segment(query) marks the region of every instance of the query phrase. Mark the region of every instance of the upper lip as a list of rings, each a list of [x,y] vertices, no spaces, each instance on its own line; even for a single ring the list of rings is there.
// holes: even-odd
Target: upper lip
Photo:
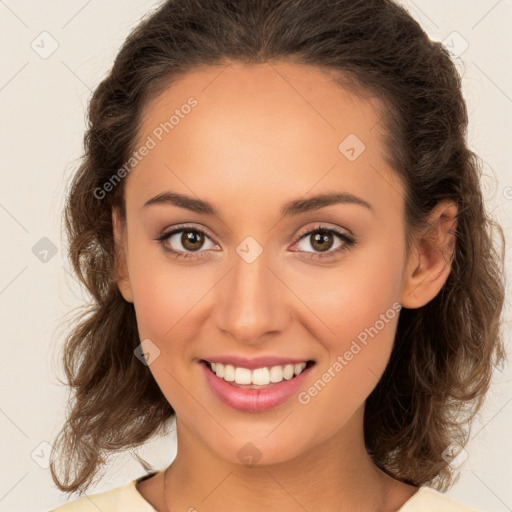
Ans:
[[[222,356],[213,356],[204,358],[205,361],[212,363],[216,363],[229,364],[235,367],[241,367],[249,369],[253,369],[276,366],[283,366],[287,364],[296,364],[309,361],[312,359],[304,358],[278,357],[279,356],[262,356],[253,358],[249,358],[232,355],[226,355]]]

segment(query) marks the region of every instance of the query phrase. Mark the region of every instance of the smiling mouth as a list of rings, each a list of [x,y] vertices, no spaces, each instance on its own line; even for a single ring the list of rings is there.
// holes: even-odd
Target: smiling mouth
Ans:
[[[308,360],[297,364],[289,364],[258,368],[253,370],[241,367],[236,367],[228,364],[214,363],[204,360],[200,360],[201,364],[203,364],[214,374],[229,384],[238,387],[252,389],[263,389],[268,388],[295,378],[316,363],[312,360]]]

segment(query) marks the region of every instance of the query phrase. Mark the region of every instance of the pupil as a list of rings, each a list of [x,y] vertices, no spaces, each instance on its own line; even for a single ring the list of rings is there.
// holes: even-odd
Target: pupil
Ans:
[[[194,231],[189,231],[183,233],[181,242],[183,246],[189,250],[198,250],[201,246],[203,241],[203,237],[201,233]],[[189,245],[192,244],[192,247]]]
[[[325,231],[318,231],[313,237],[314,241],[313,245],[316,249],[323,250],[329,249],[331,244],[328,242],[332,242],[332,236],[329,232]],[[315,246],[318,242],[319,243],[319,247],[315,247]],[[323,242],[327,242],[327,248],[325,243]]]
[[[182,238],[182,242],[183,246],[190,250],[198,250],[201,246],[203,241],[203,237],[201,233],[194,231],[183,232]],[[332,243],[332,236],[330,232],[324,231],[318,231],[313,237],[313,246],[318,250],[323,251],[329,249]]]

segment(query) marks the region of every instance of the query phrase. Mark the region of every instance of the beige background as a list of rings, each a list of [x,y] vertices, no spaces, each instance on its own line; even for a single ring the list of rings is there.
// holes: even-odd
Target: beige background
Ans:
[[[92,91],[106,73],[127,34],[146,12],[160,3],[147,0],[56,0],[51,2],[0,0],[0,37],[2,53],[0,76],[1,140],[0,235],[0,313],[3,356],[0,360],[0,430],[1,434],[0,507],[2,511],[44,511],[67,502],[64,496],[55,488],[46,464],[51,443],[64,418],[67,393],[56,381],[64,332],[63,315],[86,300],[68,269],[61,232],[61,215],[67,181],[81,152],[86,108]],[[402,2],[433,39],[445,41],[458,56],[458,65],[464,77],[464,91],[470,115],[470,144],[485,160],[484,187],[489,207],[510,234],[512,227],[512,186],[510,124],[512,108],[512,31],[512,0],[406,0]],[[466,461],[460,466],[461,478],[447,494],[480,510],[502,512],[512,510],[512,480],[510,430],[512,423],[512,394],[510,365],[495,375],[495,380],[481,415],[475,424]],[[89,494],[117,487],[144,473],[132,455],[126,454],[113,459],[105,477]],[[158,469],[171,462],[175,454],[175,440],[172,436],[152,443],[138,452]],[[46,263],[36,257],[34,247],[48,249]],[[504,320],[510,321],[510,287]],[[51,56],[40,54],[52,50],[52,44],[59,45]],[[511,258],[507,255],[507,272],[511,273]],[[506,330],[510,350],[510,328]]]

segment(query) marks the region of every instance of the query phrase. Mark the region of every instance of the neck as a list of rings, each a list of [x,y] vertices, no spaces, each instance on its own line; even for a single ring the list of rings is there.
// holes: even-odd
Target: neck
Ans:
[[[416,489],[396,481],[379,469],[368,456],[364,443],[362,424],[364,408],[360,408],[344,428],[321,443],[299,453],[291,460],[266,465],[263,457],[253,466],[221,458],[199,439],[177,418],[177,433],[178,449],[176,458],[169,467],[165,476],[165,499],[168,511],[184,510],[219,511],[230,512],[239,511],[242,502],[244,511],[278,510],[282,512],[291,512],[309,510],[342,511],[365,510],[380,511],[397,510],[405,500],[411,496]]]

